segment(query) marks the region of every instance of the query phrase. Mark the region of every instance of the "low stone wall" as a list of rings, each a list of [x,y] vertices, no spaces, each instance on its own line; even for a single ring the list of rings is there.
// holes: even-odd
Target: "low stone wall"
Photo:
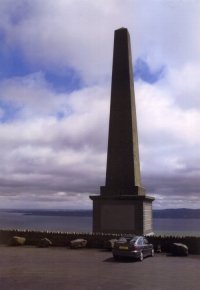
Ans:
[[[0,230],[0,244],[9,244],[9,242],[13,236],[18,236],[27,238],[26,239],[26,245],[37,245],[38,241],[43,238],[47,238],[52,241],[53,246],[59,246],[63,247],[68,246],[70,245],[70,241],[76,239],[86,239],[87,241],[87,247],[90,248],[103,248],[104,246],[104,242],[111,239],[120,237],[120,235],[115,234],[93,233],[88,233],[66,232],[50,232],[46,231],[42,232],[38,231],[23,230]]]
[[[42,232],[38,231],[23,230],[0,230],[0,244],[4,244],[8,245],[10,241],[13,236],[20,236],[26,238],[26,245],[37,245],[39,240],[43,238],[47,238],[53,242],[53,246],[62,247],[66,247],[70,245],[70,241],[76,239],[81,238],[87,240],[87,248],[96,248],[100,249],[104,247],[105,242],[111,239],[119,238],[122,234],[116,234],[94,233],[88,233],[66,232],[50,232],[46,231]],[[186,244],[188,246],[190,254],[200,254],[200,237],[187,236],[183,237],[173,236],[147,236],[148,241],[153,244],[156,250],[159,246],[162,252],[170,252],[170,248],[173,242]]]

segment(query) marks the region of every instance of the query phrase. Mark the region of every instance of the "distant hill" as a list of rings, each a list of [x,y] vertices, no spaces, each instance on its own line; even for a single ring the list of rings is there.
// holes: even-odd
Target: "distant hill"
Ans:
[[[200,209],[194,209],[181,208],[177,209],[171,209],[157,210],[153,210],[153,217],[156,218],[171,218],[178,219],[176,218],[185,219],[196,219],[200,218]]]
[[[25,215],[45,216],[77,216],[75,217],[80,216],[80,217],[83,216],[83,217],[85,216],[89,217],[92,216],[92,211],[90,210],[29,210],[25,211],[25,209],[22,213]]]
[[[67,210],[51,209],[53,210],[45,209],[24,209],[0,209],[0,212],[17,213],[25,215],[42,216],[88,216],[86,217],[92,216],[92,210]]]
[[[49,210],[43,209],[39,210],[35,209],[27,209],[29,210],[21,209],[12,209],[8,210],[4,209],[0,209],[0,212],[4,211],[9,212],[20,213],[24,215],[45,216],[73,216],[92,217],[92,210],[61,210],[55,209],[57,210]],[[180,219],[200,219],[200,209],[194,209],[181,208],[177,209],[169,209],[157,210],[153,210],[153,218],[161,218],[165,219],[170,218],[175,219],[179,218]]]

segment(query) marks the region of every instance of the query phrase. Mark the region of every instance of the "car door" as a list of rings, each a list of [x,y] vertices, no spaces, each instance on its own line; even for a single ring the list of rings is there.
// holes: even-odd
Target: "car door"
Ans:
[[[137,246],[139,247],[140,251],[142,251],[142,252],[145,257],[144,248],[143,238],[141,238],[143,237],[139,238],[137,242]]]
[[[142,238],[143,240],[143,255],[146,256],[150,255],[150,247],[149,243],[146,238]]]

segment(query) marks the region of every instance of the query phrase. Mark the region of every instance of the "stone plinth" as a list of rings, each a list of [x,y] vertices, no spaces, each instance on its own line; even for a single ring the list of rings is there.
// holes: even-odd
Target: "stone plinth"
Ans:
[[[112,197],[92,196],[91,198],[93,201],[93,232],[116,233],[131,233],[139,235],[146,235],[152,233],[152,204],[153,198],[145,196],[118,196]]]

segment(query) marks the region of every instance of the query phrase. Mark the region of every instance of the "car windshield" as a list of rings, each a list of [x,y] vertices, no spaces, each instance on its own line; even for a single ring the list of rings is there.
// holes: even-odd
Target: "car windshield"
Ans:
[[[132,243],[135,243],[137,241],[138,237],[135,237],[129,241]]]
[[[128,236],[124,236],[126,237],[122,237],[117,241],[122,242],[128,242],[135,243],[138,238],[139,237]]]

